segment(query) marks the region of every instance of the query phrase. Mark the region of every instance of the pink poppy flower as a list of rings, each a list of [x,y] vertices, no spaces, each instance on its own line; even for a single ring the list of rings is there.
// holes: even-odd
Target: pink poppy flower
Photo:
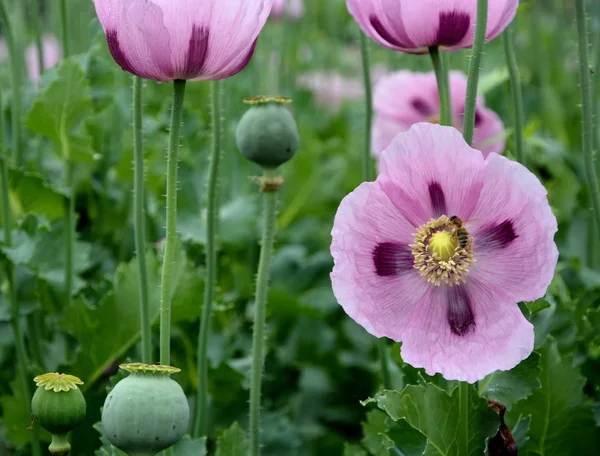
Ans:
[[[124,70],[141,77],[161,82],[182,79],[215,80],[230,77],[243,70],[252,57],[258,35],[264,25],[271,10],[273,0],[127,0],[94,0],[96,11],[107,37],[108,46],[114,59]]]
[[[412,124],[423,122],[439,123],[439,98],[437,81],[434,73],[415,73],[408,71],[399,71],[380,79],[374,90],[374,108],[375,114],[373,123],[372,154],[377,157],[391,143],[398,133],[408,130]],[[483,97],[478,97],[475,124],[474,147],[482,151],[485,157],[493,152],[502,153],[505,147],[504,126],[498,115],[485,107]],[[454,125],[462,132],[467,83],[467,78],[462,72],[452,71],[449,78]]]
[[[450,51],[472,47],[474,39],[477,7],[477,0],[346,0],[348,9],[365,33],[379,44],[399,51],[418,54],[427,53],[429,47],[436,46]],[[515,16],[519,0],[489,0],[488,23],[486,37],[488,41],[499,35],[509,24]]]
[[[56,65],[62,59],[62,52],[61,45],[55,37],[51,36],[45,36],[42,41],[42,45],[44,53],[44,69],[49,69]],[[35,86],[38,87],[41,77],[41,72],[39,67],[37,47],[33,42],[26,48],[25,53],[26,63],[30,79]]]
[[[510,370],[532,352],[534,341],[534,327],[523,317],[517,302],[534,300],[544,295],[552,279],[559,254],[553,239],[557,223],[548,203],[546,190],[535,176],[523,166],[493,152],[485,160],[480,152],[468,146],[455,128],[420,122],[398,136],[381,156],[381,173],[375,182],[363,183],[342,201],[334,221],[331,250],[335,263],[331,278],[336,298],[350,316],[372,334],[402,342],[401,355],[406,362],[432,375],[439,372],[447,379],[474,382],[497,370]]]
[[[272,9],[271,14],[272,17],[277,19],[281,18],[284,14],[288,17],[293,20],[298,20],[303,17],[304,13],[304,5],[303,0],[274,0]]]

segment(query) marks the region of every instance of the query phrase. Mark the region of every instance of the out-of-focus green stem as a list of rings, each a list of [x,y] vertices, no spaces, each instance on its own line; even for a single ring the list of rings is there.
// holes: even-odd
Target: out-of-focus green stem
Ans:
[[[372,121],[373,115],[373,94],[371,78],[369,44],[368,39],[364,33],[360,31],[361,54],[362,58],[364,88],[365,92],[365,130],[364,147],[362,157],[362,168],[363,180],[367,181],[372,179],[373,161],[371,154]]]
[[[218,217],[219,213],[218,206],[218,181],[221,156],[221,96],[221,81],[213,81],[211,85],[212,111],[212,150],[208,173],[206,207],[206,278],[197,352],[198,376],[199,381],[194,422],[194,437],[198,438],[208,432],[208,393],[207,389],[208,377],[208,358],[207,353],[211,319],[217,279],[217,245]]]
[[[10,303],[11,328],[12,328],[15,346],[17,365],[17,372],[23,396],[25,409],[30,410],[31,393],[30,380],[28,377],[27,368],[30,364],[26,350],[25,345],[21,322],[20,305],[18,299],[15,266],[9,261],[7,261],[5,270],[7,279]],[[12,233],[12,214],[10,206],[8,162],[4,146],[4,110],[0,99],[0,188],[2,204],[2,225],[3,229],[4,245],[9,248],[13,246]],[[32,454],[35,456],[40,456],[41,452],[37,435],[37,431],[32,434]]]
[[[145,170],[142,131],[142,114],[143,98],[142,79],[133,75],[133,139],[134,161],[134,224],[135,240],[138,268],[138,284],[140,315],[142,363],[152,364],[151,317],[149,303],[148,280],[146,257],[146,235],[145,212]]]
[[[458,446],[459,450],[458,454],[463,455],[469,455],[469,402],[469,391],[470,385],[465,382],[460,382],[458,387],[459,401],[459,433]]]
[[[265,348],[265,334],[264,334],[270,267],[276,227],[276,215],[277,191],[268,190],[263,192],[264,209],[263,220],[263,230],[256,286],[252,348],[252,364],[250,394],[250,456],[257,456],[261,455],[260,419],[261,390]],[[268,180],[276,179],[276,170],[265,169],[263,179]]]
[[[60,11],[61,33],[61,38],[63,55],[66,59],[70,54],[70,41],[69,32],[68,13],[67,0],[60,0]]]
[[[519,70],[514,49],[513,31],[512,27],[507,28],[502,37],[503,41],[507,64],[509,72],[512,102],[514,114],[515,150],[517,161],[525,166],[524,139],[523,131],[524,127],[524,118],[522,92]]]
[[[440,110],[440,125],[451,126],[453,122],[452,116],[450,94],[447,68],[441,54],[440,54],[438,46],[429,47],[429,50],[433,65],[438,87]]]
[[[30,15],[34,37],[37,55],[37,59],[39,68],[40,75],[44,72],[44,52],[42,40],[42,30],[41,17],[40,0],[29,0],[30,11]]]
[[[160,311],[160,363],[164,365],[170,365],[170,331],[171,317],[172,283],[176,253],[177,233],[176,229],[178,156],[180,137],[180,130],[183,114],[183,106],[186,84],[185,80],[174,80],[173,104],[170,125],[170,135],[167,156],[167,178],[166,201],[166,237],[164,249],[164,256],[162,269]]]
[[[465,106],[463,133],[465,139],[468,144],[472,145],[476,112],[476,104],[483,47],[485,40],[487,26],[488,0],[478,0],[477,5],[477,16],[476,29],[469,69],[467,88],[467,94]]]
[[[594,154],[594,134],[593,103],[591,85],[591,70],[589,62],[589,46],[587,24],[587,20],[584,0],[575,0],[578,33],[579,49],[580,75],[580,82],[582,101],[583,133],[583,148],[585,161],[584,166],[588,182],[593,212],[596,225],[596,233],[600,233],[600,191]]]
[[[12,147],[13,163],[15,167],[21,167],[23,164],[23,157],[21,129],[22,125],[21,119],[22,105],[21,80],[21,66],[22,60],[15,35],[13,25],[8,14],[9,9],[6,7],[5,0],[0,0],[0,21],[4,29],[4,36],[6,40],[9,54],[10,77],[12,92],[12,110],[11,114],[12,132]]]

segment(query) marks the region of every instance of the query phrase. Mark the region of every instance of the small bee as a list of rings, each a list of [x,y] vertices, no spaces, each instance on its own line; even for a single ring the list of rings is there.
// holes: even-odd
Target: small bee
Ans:
[[[469,236],[468,232],[464,226],[462,221],[459,217],[455,216],[450,217],[450,221],[453,226],[454,224],[454,234],[461,248],[465,249],[467,246]]]

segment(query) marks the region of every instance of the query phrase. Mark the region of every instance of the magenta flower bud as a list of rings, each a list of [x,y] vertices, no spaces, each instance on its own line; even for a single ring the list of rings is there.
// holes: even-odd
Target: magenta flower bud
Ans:
[[[437,46],[443,49],[452,51],[473,46],[475,31],[477,7],[477,0],[346,0],[348,9],[365,33],[379,44],[399,51],[420,54],[427,53],[429,47]],[[515,16],[519,0],[489,0],[488,22],[485,40],[490,41],[497,36],[508,26]]]
[[[107,37],[108,46],[114,59],[124,70],[140,77],[162,82],[180,79],[217,80],[231,77],[245,68],[253,54],[257,38],[270,13],[273,0],[94,0],[96,11]]]

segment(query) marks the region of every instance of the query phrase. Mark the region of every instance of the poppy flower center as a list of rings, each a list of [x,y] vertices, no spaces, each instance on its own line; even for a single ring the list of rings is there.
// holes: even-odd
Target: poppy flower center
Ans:
[[[443,283],[451,286],[466,282],[470,266],[474,263],[473,246],[473,239],[464,225],[461,219],[455,216],[449,217],[443,215],[436,219],[432,219],[427,223],[418,228],[414,236],[414,243],[410,245],[411,251],[414,258],[414,266],[428,283],[439,286]]]

